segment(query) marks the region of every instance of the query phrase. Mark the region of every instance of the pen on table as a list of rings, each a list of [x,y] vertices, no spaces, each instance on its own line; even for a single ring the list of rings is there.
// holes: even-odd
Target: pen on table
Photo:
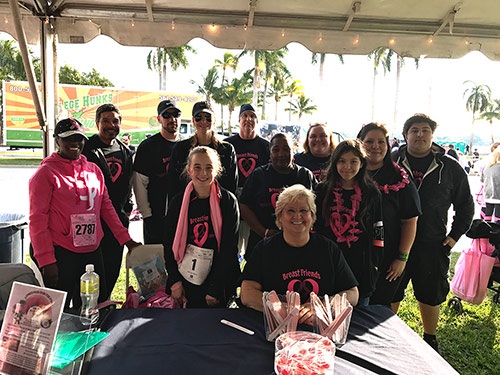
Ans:
[[[254,335],[254,331],[248,329],[230,321],[223,319],[220,321],[221,323],[236,329],[249,335]]]

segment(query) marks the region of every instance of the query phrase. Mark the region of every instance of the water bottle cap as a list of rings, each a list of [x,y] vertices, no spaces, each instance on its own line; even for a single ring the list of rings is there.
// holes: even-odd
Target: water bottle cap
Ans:
[[[94,272],[94,266],[93,264],[90,264],[86,265],[86,269],[85,267],[86,272]]]

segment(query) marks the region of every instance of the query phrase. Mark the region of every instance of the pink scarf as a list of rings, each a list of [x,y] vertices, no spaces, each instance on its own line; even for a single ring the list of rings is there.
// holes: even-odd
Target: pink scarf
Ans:
[[[188,219],[188,211],[191,194],[193,190],[193,183],[191,180],[187,186],[184,193],[176,231],[173,243],[173,251],[175,259],[179,265],[182,262],[185,252],[187,241]],[[222,214],[220,204],[220,198],[221,196],[217,181],[215,179],[211,187],[209,202],[210,208],[210,215],[216,238],[218,245],[218,249],[220,252],[220,247],[222,228]]]

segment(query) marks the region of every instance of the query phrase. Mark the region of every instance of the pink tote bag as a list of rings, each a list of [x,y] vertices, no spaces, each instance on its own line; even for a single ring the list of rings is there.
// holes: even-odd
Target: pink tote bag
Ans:
[[[487,294],[487,285],[496,259],[490,255],[494,252],[494,247],[489,243],[488,239],[473,239],[470,248],[463,251],[460,256],[455,266],[455,274],[450,285],[452,292],[458,297],[463,300],[473,304],[479,304],[483,301]]]

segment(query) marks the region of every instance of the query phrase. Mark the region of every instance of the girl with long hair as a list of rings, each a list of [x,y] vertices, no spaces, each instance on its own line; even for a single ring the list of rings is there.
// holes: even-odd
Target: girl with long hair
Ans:
[[[217,152],[209,147],[197,146],[189,153],[185,170],[190,180],[183,194],[179,194],[170,201],[165,223],[164,250],[165,262],[168,273],[167,291],[178,303],[182,304],[183,298],[187,298],[187,307],[201,308],[206,307],[225,307],[227,302],[235,293],[240,271],[237,254],[239,215],[238,202],[233,194],[219,185],[216,179],[221,172],[222,167]]]
[[[369,303],[369,299],[374,290],[383,253],[383,235],[382,210],[380,193],[371,180],[366,171],[367,165],[365,154],[358,140],[347,140],[338,144],[331,157],[325,181],[317,186],[317,200],[318,214],[317,231],[323,234],[337,243],[359,283],[359,305],[364,306]]]

